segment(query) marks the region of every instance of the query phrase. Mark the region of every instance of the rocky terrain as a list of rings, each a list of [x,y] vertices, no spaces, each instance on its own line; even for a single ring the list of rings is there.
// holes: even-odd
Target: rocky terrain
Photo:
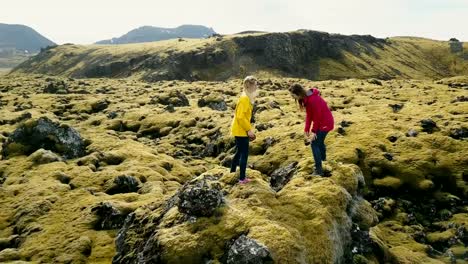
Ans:
[[[257,139],[251,143],[248,174],[253,181],[245,185],[236,184],[238,176],[228,170],[234,147],[229,129],[236,98],[240,94],[241,80],[219,81],[158,81],[148,82],[132,79],[77,79],[29,74],[9,75],[0,77],[0,139],[2,143],[0,171],[0,262],[23,263],[445,263],[468,263],[468,175],[467,76],[436,80],[397,80],[357,79],[313,82],[303,79],[277,78],[261,78],[255,116]],[[327,136],[328,159],[324,164],[328,178],[312,176],[313,162],[310,148],[304,145],[302,134],[304,114],[297,109],[286,88],[293,82],[318,86],[333,111],[337,128]]]

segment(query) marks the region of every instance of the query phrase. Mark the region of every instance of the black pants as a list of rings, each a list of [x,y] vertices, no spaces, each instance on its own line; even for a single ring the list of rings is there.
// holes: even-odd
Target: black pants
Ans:
[[[248,156],[249,144],[249,138],[247,137],[235,137],[236,148],[236,152],[233,158],[231,166],[231,172],[235,172],[238,165],[239,167],[240,165],[240,180],[244,180],[245,179]]]
[[[324,142],[328,132],[322,131],[317,131],[316,135],[316,139],[312,142],[311,146],[314,159],[315,163],[315,169],[317,173],[322,174],[323,174],[322,164],[323,163],[321,162],[326,160],[326,147]]]

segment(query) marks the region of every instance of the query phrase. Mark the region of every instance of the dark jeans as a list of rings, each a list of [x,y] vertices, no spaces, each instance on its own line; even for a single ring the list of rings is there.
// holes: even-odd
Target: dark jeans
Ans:
[[[235,172],[238,165],[239,167],[240,165],[240,180],[244,180],[245,178],[248,157],[249,143],[249,138],[247,137],[235,137],[236,148],[236,152],[233,158],[231,166],[231,172]]]
[[[328,132],[322,131],[317,131],[316,136],[316,138],[311,144],[312,151],[315,163],[315,169],[317,173],[323,175],[322,162],[326,160],[326,147],[324,142]]]

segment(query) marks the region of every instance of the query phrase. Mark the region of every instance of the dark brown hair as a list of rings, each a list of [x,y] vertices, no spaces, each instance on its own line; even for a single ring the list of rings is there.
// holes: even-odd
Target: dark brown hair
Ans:
[[[301,110],[304,110],[305,106],[304,101],[305,96],[306,98],[306,91],[302,85],[297,83],[296,83],[292,85],[291,85],[288,90],[291,94],[296,96],[299,98],[295,98],[295,99]]]

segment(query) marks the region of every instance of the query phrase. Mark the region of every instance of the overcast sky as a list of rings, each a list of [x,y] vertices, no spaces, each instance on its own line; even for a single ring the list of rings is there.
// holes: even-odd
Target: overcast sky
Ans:
[[[378,37],[401,36],[417,36],[443,40],[448,40],[451,36],[468,42],[468,0],[234,0],[230,1],[216,0],[125,0],[0,0],[0,23],[23,24],[31,27],[58,44],[69,43],[85,44],[120,36],[137,27],[147,25],[165,27],[174,27],[184,24],[197,24],[211,27],[218,33],[229,34],[247,30],[282,31],[290,31],[300,29],[308,29],[345,34],[370,34]]]

